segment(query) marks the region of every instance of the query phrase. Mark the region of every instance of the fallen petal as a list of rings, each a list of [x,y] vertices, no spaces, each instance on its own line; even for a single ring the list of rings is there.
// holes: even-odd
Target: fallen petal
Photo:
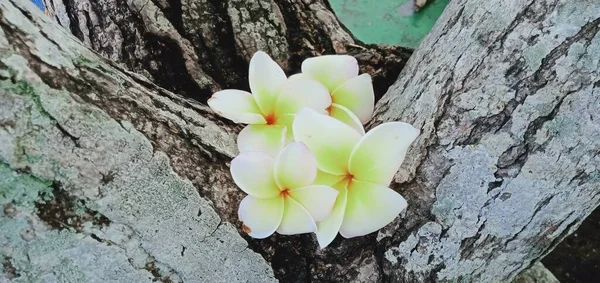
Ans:
[[[332,212],[338,193],[338,191],[328,186],[314,185],[291,190],[289,191],[290,196],[304,207],[310,214],[316,222],[326,219]]]
[[[348,160],[353,149],[360,139],[361,135],[351,127],[332,117],[318,113],[312,109],[304,108],[296,116],[293,126],[295,140],[302,142],[308,147],[315,157],[317,161],[317,168],[330,174],[345,175],[348,169]]]
[[[314,57],[304,60],[301,67],[302,73],[306,74],[312,78],[322,83],[332,92],[345,82],[357,76],[359,71],[358,63],[354,57],[347,55],[325,55],[323,56]]]
[[[302,142],[294,142],[284,148],[275,160],[275,179],[280,189],[294,189],[306,186],[311,185],[315,179],[317,172],[316,162],[315,158],[308,148]]]
[[[230,170],[235,183],[246,193],[256,198],[271,198],[280,194],[279,189],[274,179],[274,159],[266,153],[258,152],[246,152],[239,155],[232,160]]]
[[[348,182],[345,180],[340,182],[333,186],[333,187],[339,191],[334,207],[330,215],[326,219],[322,221],[317,223],[317,227],[318,227],[316,235],[320,247],[323,248],[327,247],[336,237],[341,226],[343,221],[347,203],[347,191],[346,186]]]
[[[286,114],[295,114],[305,107],[307,107],[324,114],[326,113],[325,109],[331,105],[331,97],[327,88],[320,83],[303,74],[298,74],[291,76],[282,86],[277,101],[275,111],[276,118]]]
[[[286,144],[286,135],[287,129],[285,126],[277,125],[265,125],[248,125],[238,134],[237,142],[240,153],[249,152],[264,152],[274,157],[276,157]]]
[[[347,108],[339,104],[333,103],[330,112],[330,116],[333,117],[350,126],[362,135],[366,134],[365,133],[364,128],[361,121],[356,117],[356,115]]]
[[[276,124],[281,126],[285,126],[287,130],[286,131],[286,144],[288,144],[294,141],[293,130],[293,122],[295,118],[295,114],[286,114],[276,118],[277,119]]]
[[[344,238],[349,238],[366,235],[382,228],[395,219],[407,206],[407,202],[401,195],[385,186],[375,184],[367,182],[363,182],[356,180],[352,180],[348,186],[348,198],[343,222],[340,229],[340,233]]]
[[[314,185],[319,185],[332,186],[335,184],[339,182],[347,176],[343,175],[338,175],[330,174],[326,172],[319,170],[317,170],[317,176],[314,182],[313,181]]]
[[[363,136],[352,153],[349,164],[350,171],[356,180],[380,184],[385,186],[389,185],[402,163],[409,147],[420,132],[409,124],[400,122],[383,123],[376,127]]]
[[[211,109],[220,115],[236,123],[255,124],[265,124],[266,122],[252,94],[239,90],[229,89],[221,91],[215,93],[207,102]]]
[[[254,238],[261,239],[268,237],[276,231],[282,220],[284,208],[284,203],[283,198],[279,196],[267,199],[260,199],[250,196],[246,196],[240,204],[238,211],[238,215],[244,226],[244,228],[249,235]]]
[[[278,233],[284,235],[290,235],[307,233],[316,232],[317,229],[316,224],[311,216],[308,211],[297,202],[293,199],[289,197],[284,197],[284,209],[283,218],[280,225],[277,230]]]
[[[251,91],[255,98],[258,105],[264,114],[268,114],[273,112],[279,91],[280,87],[287,79],[287,77],[281,67],[264,52],[260,51],[255,53],[250,61],[249,68],[249,82]]]
[[[340,104],[347,108],[355,114],[361,122],[363,124],[367,123],[371,118],[374,110],[374,92],[370,74],[363,74],[353,78],[346,82],[337,89],[333,91],[332,96],[333,103]]]

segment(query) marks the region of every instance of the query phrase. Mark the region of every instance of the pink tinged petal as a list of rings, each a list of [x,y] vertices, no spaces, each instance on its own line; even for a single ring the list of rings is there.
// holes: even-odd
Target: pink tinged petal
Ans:
[[[279,189],[274,179],[274,159],[266,153],[258,152],[249,152],[245,153],[242,153],[232,160],[230,170],[235,183],[246,193],[256,198],[261,198],[265,199],[274,197],[280,194]]]
[[[327,88],[320,83],[303,74],[298,74],[291,76],[282,86],[277,101],[275,111],[276,118],[286,114],[295,114],[305,107],[310,108],[324,114],[326,113],[325,109],[331,105],[331,97]]]
[[[395,174],[401,165],[409,147],[419,134],[419,130],[416,129],[409,124],[400,122],[383,123],[376,127],[363,136],[358,144],[352,153],[349,164],[350,171],[354,178],[361,181],[370,182],[387,186],[392,180]]]
[[[353,57],[348,55],[323,55],[325,56],[314,57],[304,60],[301,67],[302,73],[309,75],[312,78],[322,83],[332,92],[345,82],[357,76],[359,71],[357,60]]]
[[[346,175],[348,168],[348,160],[353,149],[360,139],[361,135],[351,127],[336,119],[326,115],[320,114],[313,110],[304,107],[296,116],[293,126],[295,140],[302,142],[308,147],[315,157],[317,161],[317,168],[330,174],[341,175]]]
[[[315,221],[321,221],[327,218],[332,212],[338,193],[338,191],[328,186],[314,185],[291,190],[289,192],[290,197],[291,197],[303,206],[310,214]]]
[[[339,182],[347,176],[343,175],[338,175],[330,174],[320,170],[317,171],[317,176],[314,182],[312,183],[315,185],[320,185],[331,186]]]
[[[240,132],[237,139],[238,147],[240,153],[249,152],[264,152],[274,157],[276,157],[286,144],[286,133],[287,129],[285,126],[275,125],[248,125]]]
[[[277,233],[284,235],[290,235],[307,233],[316,232],[317,228],[316,224],[308,211],[303,207],[298,202],[293,199],[289,197],[284,197],[284,211],[282,220],[280,225],[277,229]]]
[[[280,86],[286,81],[287,77],[281,67],[264,52],[258,51],[253,56],[249,65],[249,81],[251,92],[255,97],[258,105],[264,114],[270,114],[274,109]]]
[[[265,124],[266,122],[252,94],[239,90],[230,89],[217,92],[207,101],[210,108],[218,114],[237,123],[254,124]]]
[[[348,182],[345,180],[333,186],[338,189],[339,193],[335,203],[332,211],[328,218],[324,220],[317,223],[317,227],[318,227],[316,235],[320,247],[323,248],[327,247],[336,237],[341,226],[343,221],[346,208],[347,198],[347,191],[346,186]]]
[[[245,231],[253,238],[262,239],[267,237],[274,233],[280,225],[284,214],[284,202],[283,198],[279,196],[266,199],[260,199],[250,196],[246,196],[240,204],[238,211],[238,215],[244,226]]]
[[[362,135],[366,134],[365,133],[364,128],[361,121],[356,117],[356,115],[347,108],[339,104],[333,103],[330,110],[330,116],[333,117],[350,126]]]
[[[342,85],[332,93],[332,99],[334,103],[342,105],[346,107],[356,115],[363,125],[371,119],[374,109],[374,92],[370,74],[363,74],[353,78]]]
[[[275,180],[281,190],[286,189],[294,189],[310,185],[312,184],[316,177],[317,171],[316,162],[315,158],[307,147],[302,142],[294,142],[284,148],[275,160]]]
[[[286,144],[288,144],[294,141],[293,131],[293,127],[292,127],[294,119],[295,119],[295,114],[286,114],[276,118],[277,119],[276,124],[279,125],[284,126],[287,128],[286,135]]]
[[[381,229],[395,219],[407,206],[407,202],[401,195],[387,187],[367,182],[352,180],[348,186],[348,198],[343,222],[340,229],[340,233],[344,238],[349,238],[366,235]]]

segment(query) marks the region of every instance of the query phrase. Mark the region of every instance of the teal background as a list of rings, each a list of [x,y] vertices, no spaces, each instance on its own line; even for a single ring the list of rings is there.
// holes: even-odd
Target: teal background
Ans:
[[[416,48],[425,35],[429,32],[447,4],[450,0],[435,0],[429,4],[422,10],[410,16],[402,16],[398,10],[408,0],[329,0],[331,6],[338,17],[351,32],[360,40],[366,43],[398,45],[411,48]]]

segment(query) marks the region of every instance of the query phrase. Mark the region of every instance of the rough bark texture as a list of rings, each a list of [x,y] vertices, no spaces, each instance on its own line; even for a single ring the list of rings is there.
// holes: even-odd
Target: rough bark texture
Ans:
[[[296,1],[272,0],[111,0],[45,0],[51,16],[90,47],[106,58],[122,63],[129,69],[144,75],[157,84],[173,92],[205,102],[216,89],[223,88],[248,88],[247,77],[247,63],[256,50],[265,50],[289,73],[298,73],[303,58],[328,53],[351,53],[360,60],[363,70],[372,74],[381,87],[376,91],[379,98],[395,80],[411,51],[402,48],[381,46],[368,46],[357,43],[351,34],[341,25],[324,0]]]
[[[397,177],[398,190],[407,196],[410,204],[406,219],[399,224],[390,226],[383,263],[383,272],[392,281],[506,281],[547,253],[597,207],[600,200],[600,74],[600,7],[596,1],[560,1],[546,0],[524,1],[462,1],[451,2],[436,26],[413,55],[398,80],[378,104],[375,122],[397,120],[408,121],[423,130]]]
[[[212,1],[52,1],[52,16],[88,46],[125,67],[95,55],[25,0],[7,0],[0,3],[0,176],[2,279],[145,282],[228,282],[247,281],[430,282],[457,281],[505,282],[544,256],[600,203],[599,57],[600,49],[600,8],[591,1],[576,3],[540,0],[521,2],[454,0],[378,106],[373,125],[394,119],[410,122],[423,130],[392,186],[410,201],[406,214],[378,233],[356,239],[336,239],[328,249],[319,250],[312,235],[288,237],[275,235],[260,242],[239,234],[236,210],[242,195],[230,179],[228,161],[236,154],[235,135],[239,128],[213,115],[202,103],[214,90],[224,87],[246,88],[247,60],[256,49],[267,50],[293,73],[305,56],[346,51],[358,56],[365,71],[374,74],[376,88],[381,95],[404,64],[405,50],[360,45],[340,25],[323,1]]]

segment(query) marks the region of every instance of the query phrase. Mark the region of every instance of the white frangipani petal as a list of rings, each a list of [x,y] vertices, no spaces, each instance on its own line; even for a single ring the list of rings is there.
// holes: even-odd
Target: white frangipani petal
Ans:
[[[277,117],[287,114],[295,114],[303,108],[307,107],[324,114],[326,114],[325,109],[331,105],[331,97],[327,88],[320,83],[303,74],[297,74],[292,76],[282,85],[276,104],[275,113]]]
[[[249,82],[251,91],[255,98],[258,105],[262,111],[263,114],[267,115],[273,112],[279,91],[281,85],[285,82],[287,78],[284,72],[278,64],[268,55],[262,51],[258,51],[252,56],[249,66]]]
[[[348,55],[323,55],[325,56],[314,57],[304,60],[301,67],[303,73],[308,75],[312,78],[322,83],[332,92],[345,82],[357,76],[359,71],[357,60],[353,57]]]
[[[286,144],[286,135],[287,129],[285,126],[277,125],[269,125],[265,124],[263,125],[248,125],[238,134],[237,142],[240,153],[249,152],[264,152],[274,157],[276,157]]]
[[[250,196],[246,196],[239,205],[238,216],[245,226],[244,229],[252,238],[262,239],[267,237],[274,233],[280,225],[283,217],[284,207],[284,202],[283,198],[279,196],[267,199],[260,199]]]
[[[317,230],[316,224],[311,216],[307,210],[303,207],[296,201],[288,196],[289,197],[284,197],[284,212],[282,220],[280,225],[277,230],[278,233],[284,235],[290,235],[306,233],[316,232]]]
[[[363,74],[353,78],[342,85],[332,92],[332,97],[333,103],[339,104],[347,108],[355,114],[361,122],[363,124],[367,123],[371,118],[374,110],[374,92],[370,74]]]
[[[218,114],[237,123],[254,124],[265,124],[266,122],[252,94],[239,90],[230,89],[217,92],[208,100],[208,105]]]
[[[314,182],[314,185],[319,185],[332,186],[336,184],[345,178],[346,178],[346,175],[338,175],[332,174],[319,170],[317,170],[317,175]]]
[[[350,126],[362,135],[366,134],[365,133],[364,128],[361,121],[356,117],[356,115],[347,108],[339,104],[333,103],[330,109],[330,116],[335,118]]]
[[[336,237],[341,226],[343,221],[346,208],[347,200],[347,191],[346,186],[348,182],[345,180],[334,185],[333,187],[339,191],[334,207],[330,215],[325,219],[317,223],[317,239],[320,247],[323,248],[327,247]]]
[[[332,212],[338,193],[338,191],[328,186],[316,185],[309,186],[291,190],[289,192],[290,197],[291,197],[303,206],[310,214],[316,222],[326,219]]]
[[[407,151],[410,145],[416,138],[419,134],[419,131],[409,124],[400,122],[383,123],[376,127],[363,136],[352,153],[349,163],[349,171],[357,180],[379,184],[386,186],[390,183],[404,160]]]
[[[356,180],[352,180],[348,186],[348,194],[345,213],[343,222],[340,228],[340,233],[344,238],[349,238],[366,235],[382,228],[395,219],[407,206],[406,200],[399,194],[387,187],[367,182],[363,182]]]
[[[294,141],[293,130],[293,122],[295,118],[295,114],[287,114],[277,117],[277,122],[276,120],[277,125],[284,126],[286,127],[286,144],[288,144]]]
[[[293,126],[295,140],[304,143],[310,150],[316,158],[317,162],[317,167],[321,170],[331,174],[342,175],[347,174],[349,156],[353,149],[360,139],[361,135],[351,127],[332,117],[318,113],[312,109],[304,108],[296,116]]]
[[[246,152],[239,155],[232,160],[230,170],[235,183],[246,193],[256,198],[271,198],[280,194],[280,191],[274,179],[274,159],[266,153],[258,152]]]
[[[313,155],[307,147],[302,142],[294,142],[284,148],[277,157],[275,163],[275,179],[280,189],[294,189],[310,185],[315,179],[317,172],[316,161]]]

